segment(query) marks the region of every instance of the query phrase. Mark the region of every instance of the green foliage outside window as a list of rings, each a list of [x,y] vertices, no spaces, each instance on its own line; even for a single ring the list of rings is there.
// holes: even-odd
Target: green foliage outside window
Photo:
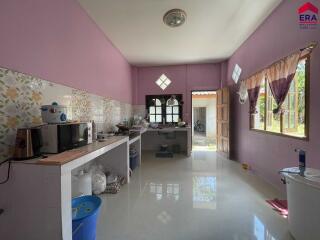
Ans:
[[[261,85],[260,92],[257,104],[257,109],[258,113],[252,118],[253,124],[253,129],[263,130],[265,131],[279,133],[286,135],[294,136],[299,137],[306,137],[306,131],[305,127],[306,117],[306,66],[306,59],[301,59],[297,67],[296,73],[294,79],[291,84],[290,90],[286,99],[282,106],[283,110],[282,121],[281,123],[281,115],[279,114],[273,114],[272,110],[276,108],[277,106],[274,100],[267,82],[263,81]],[[281,125],[282,123],[282,133],[281,130]]]

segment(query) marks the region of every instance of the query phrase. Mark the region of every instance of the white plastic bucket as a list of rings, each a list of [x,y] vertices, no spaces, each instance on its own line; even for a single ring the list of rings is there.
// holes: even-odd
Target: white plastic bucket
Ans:
[[[80,170],[78,174],[72,176],[72,195],[73,197],[77,197],[85,195],[92,195],[92,180],[91,173],[86,173],[82,170]]]

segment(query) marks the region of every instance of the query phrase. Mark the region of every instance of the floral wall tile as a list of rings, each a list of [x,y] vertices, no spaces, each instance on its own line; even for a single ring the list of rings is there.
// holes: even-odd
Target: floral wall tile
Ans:
[[[119,102],[119,101],[99,96],[83,91],[58,84],[4,68],[0,68],[0,162],[8,157],[12,156],[17,128],[26,127],[42,124],[40,107],[43,105],[49,105],[56,102],[67,107],[67,113],[68,119],[73,120],[85,121],[94,120],[97,124],[99,131],[104,131],[115,130],[114,126],[125,119],[129,119],[132,115],[133,111],[132,105]]]
[[[91,119],[91,115],[92,117],[91,110],[91,103],[89,99],[89,95],[87,92],[75,89],[73,89],[72,92],[72,98],[71,102],[72,112],[72,118],[78,120],[83,121],[81,122],[90,121]]]
[[[36,86],[40,83],[37,79],[23,74],[6,69],[0,67],[0,121],[0,160],[10,157],[12,153],[12,147],[15,141],[16,129],[20,127],[26,127],[32,125],[41,123],[40,108],[43,96],[41,92]]]

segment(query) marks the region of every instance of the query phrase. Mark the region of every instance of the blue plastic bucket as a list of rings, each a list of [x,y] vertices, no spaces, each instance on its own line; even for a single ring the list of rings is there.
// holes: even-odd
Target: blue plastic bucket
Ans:
[[[96,240],[96,225],[100,207],[101,205],[101,199],[96,196],[91,196],[83,196],[76,198],[72,199],[72,229],[73,235],[72,240]]]

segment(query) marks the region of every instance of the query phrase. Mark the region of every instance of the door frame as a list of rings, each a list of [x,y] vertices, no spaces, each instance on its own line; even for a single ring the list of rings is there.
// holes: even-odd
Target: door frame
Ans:
[[[192,110],[190,111],[191,117],[191,124],[190,122],[191,126],[191,145],[193,148],[193,134],[192,134],[194,130],[193,129],[193,118],[192,114],[193,108],[193,104],[192,93],[195,92],[206,92],[211,91],[215,92],[220,89],[214,89],[206,90],[200,89],[202,90],[191,90],[191,104],[189,110]]]
[[[229,159],[230,159],[231,151],[231,139],[230,132],[231,112],[231,94],[230,87],[228,86],[217,90],[217,153]],[[222,135],[219,135],[219,124],[223,124],[227,124],[227,137],[223,135],[223,131],[224,132],[222,128],[223,126],[221,125]],[[223,109],[225,106],[222,105],[227,105],[227,120],[224,120],[224,111],[223,111],[219,113],[218,109],[219,107]],[[224,142],[223,142],[222,146],[223,150],[222,150],[218,147],[222,145],[219,143],[219,139],[227,139],[227,150],[225,150]],[[227,101],[225,104],[224,99],[224,93],[225,89],[227,93]],[[219,91],[221,95],[221,101],[223,101],[219,103]],[[220,114],[220,119],[219,117]]]

